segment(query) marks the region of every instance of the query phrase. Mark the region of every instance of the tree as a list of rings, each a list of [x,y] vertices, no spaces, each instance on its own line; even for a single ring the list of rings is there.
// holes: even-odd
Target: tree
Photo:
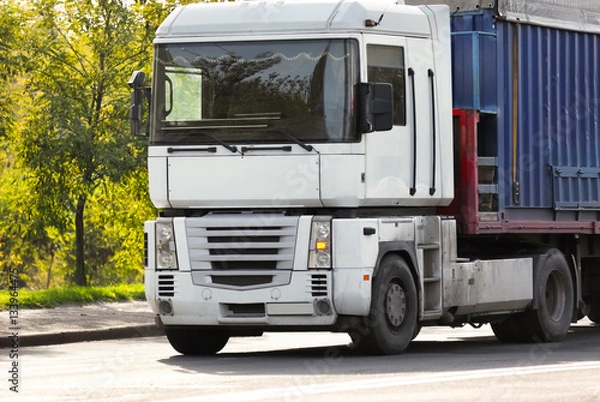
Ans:
[[[29,57],[26,64],[28,100],[21,98],[19,104],[24,113],[22,129],[14,139],[18,144],[16,153],[29,173],[27,180],[37,193],[33,208],[42,212],[39,217],[44,226],[53,226],[65,232],[75,218],[75,259],[74,284],[87,285],[85,261],[85,221],[86,203],[99,185],[107,180],[117,182],[144,162],[143,145],[134,142],[127,132],[128,89],[126,83],[132,69],[145,60],[140,57],[146,50],[145,44],[139,42],[135,30],[136,22],[127,6],[121,0],[44,0],[33,2],[33,12],[40,16],[30,24],[24,45]]]
[[[23,273],[25,267],[31,266],[40,258],[45,258],[48,252],[53,253],[52,241],[45,235],[42,227],[36,224],[35,219],[31,220],[29,205],[31,200],[28,196],[29,192],[23,180],[22,172],[17,168],[18,160],[12,152],[9,139],[7,133],[15,126],[16,120],[12,112],[12,101],[10,97],[11,89],[18,86],[19,79],[25,59],[21,46],[23,31],[19,28],[26,22],[27,14],[14,1],[0,0],[0,218],[4,224],[0,228],[0,268],[7,271],[17,271]]]
[[[0,217],[4,224],[0,228],[0,268],[19,266],[27,283],[35,287],[48,287],[52,282],[52,276],[68,274],[76,284],[102,281],[139,280],[141,271],[143,220],[151,217],[154,211],[147,197],[144,142],[128,135],[129,90],[127,83],[133,70],[151,68],[152,41],[156,28],[175,6],[194,0],[24,0],[18,1],[0,0],[0,181]]]

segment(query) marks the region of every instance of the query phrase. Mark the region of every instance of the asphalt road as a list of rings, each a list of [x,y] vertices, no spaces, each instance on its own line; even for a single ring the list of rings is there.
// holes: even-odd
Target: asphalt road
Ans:
[[[259,338],[234,338],[219,355],[211,357],[185,357],[177,354],[163,337],[81,343],[23,348],[19,351],[19,394],[15,401],[67,401],[71,400],[120,401],[151,401],[159,400],[212,402],[217,401],[370,401],[600,401],[600,327],[582,323],[574,327],[566,342],[555,344],[510,345],[497,342],[488,327],[478,330],[466,329],[425,328],[402,356],[354,356],[348,349],[349,338],[342,334],[268,334]],[[10,359],[2,355],[0,367],[9,379]],[[8,390],[10,383],[5,380],[0,399],[16,396]]]

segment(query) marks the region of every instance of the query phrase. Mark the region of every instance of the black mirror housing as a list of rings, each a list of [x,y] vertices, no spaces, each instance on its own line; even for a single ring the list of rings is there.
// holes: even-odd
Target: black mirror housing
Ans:
[[[142,71],[134,71],[128,83],[129,86],[133,89],[143,89],[144,87],[145,77],[145,73]]]
[[[375,131],[388,131],[392,129],[393,125],[393,89],[391,84],[387,83],[363,83],[359,85],[358,91],[360,102],[360,109],[359,124],[362,133],[367,133]]]
[[[132,89],[130,105],[130,130],[132,135],[139,136],[147,136],[148,132],[144,128],[144,101],[149,97],[147,96],[148,88],[144,86],[145,76],[143,71],[134,71],[128,83],[128,84]]]

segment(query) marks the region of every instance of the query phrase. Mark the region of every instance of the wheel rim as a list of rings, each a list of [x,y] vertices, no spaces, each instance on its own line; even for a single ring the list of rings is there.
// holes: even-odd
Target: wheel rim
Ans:
[[[550,318],[555,322],[559,322],[564,314],[566,302],[566,289],[563,276],[559,271],[553,271],[548,277],[546,285],[546,304]]]
[[[388,323],[393,329],[399,328],[404,320],[406,313],[406,296],[404,291],[398,283],[391,283],[386,293],[386,315]]]

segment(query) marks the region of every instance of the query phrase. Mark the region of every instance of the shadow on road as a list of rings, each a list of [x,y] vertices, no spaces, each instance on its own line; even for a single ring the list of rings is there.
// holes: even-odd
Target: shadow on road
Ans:
[[[477,370],[493,368],[523,367],[533,365],[562,363],[566,361],[573,362],[600,361],[600,326],[587,326],[583,327],[573,327],[570,334],[564,342],[539,344],[510,344],[500,343],[494,336],[468,337],[453,336],[451,340],[414,340],[404,354],[395,356],[370,356],[358,355],[348,346],[313,347],[239,353],[221,353],[215,356],[204,357],[176,355],[158,362],[191,373],[203,373],[226,376],[261,375],[301,375],[312,376],[335,375],[350,375],[437,372],[443,373],[458,370]]]

